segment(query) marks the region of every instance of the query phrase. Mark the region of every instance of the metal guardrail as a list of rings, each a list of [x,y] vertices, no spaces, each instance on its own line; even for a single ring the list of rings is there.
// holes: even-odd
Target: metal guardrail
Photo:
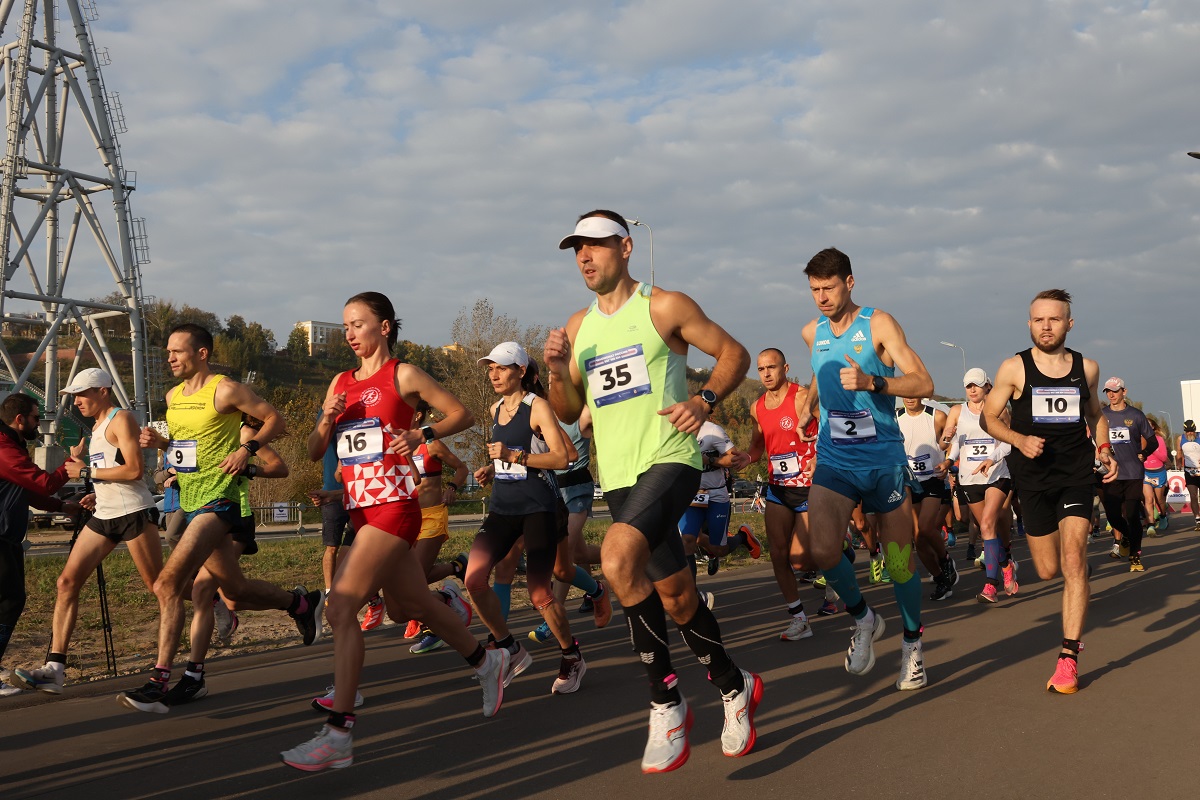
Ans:
[[[303,536],[308,530],[304,524],[303,516],[306,510],[318,510],[321,506],[295,501],[284,502],[280,501],[267,506],[252,506],[251,510],[257,525],[261,526],[272,525],[295,525],[296,536]],[[477,500],[461,500],[454,503],[457,507],[478,503],[480,507],[480,513],[485,516],[487,512],[487,498],[481,498]],[[318,522],[316,530],[321,530]]]

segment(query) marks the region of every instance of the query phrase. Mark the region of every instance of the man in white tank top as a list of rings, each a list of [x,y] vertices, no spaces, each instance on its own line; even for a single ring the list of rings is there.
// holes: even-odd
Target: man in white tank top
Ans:
[[[139,441],[140,428],[133,414],[114,405],[111,376],[103,370],[92,368],[81,370],[61,394],[72,395],[81,414],[94,420],[88,456],[83,458],[83,440],[73,448],[66,469],[71,478],[94,482],[94,495],[84,498],[83,504],[95,510],[75,541],[58,581],[49,660],[43,667],[31,670],[14,669],[12,679],[23,687],[60,695],[63,691],[66,654],[76,622],[81,587],[116,545],[124,540],[147,590],[151,592],[162,567],[162,547],[158,532],[158,511],[144,478],[145,468]]]
[[[959,578],[953,559],[949,555],[938,525],[942,512],[943,501],[950,498],[946,478],[948,465],[941,444],[948,414],[931,406],[927,408],[921,399],[903,398],[904,409],[898,413],[898,423],[903,436],[910,469],[920,488],[910,487],[916,532],[917,554],[934,580],[934,589],[929,599],[937,601],[950,598]]]

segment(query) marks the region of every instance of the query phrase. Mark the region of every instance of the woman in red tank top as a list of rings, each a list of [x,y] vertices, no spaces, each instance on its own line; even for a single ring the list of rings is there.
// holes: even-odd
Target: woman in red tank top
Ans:
[[[351,729],[355,721],[353,710],[361,701],[357,692],[364,655],[363,635],[356,615],[379,587],[383,587],[393,619],[418,619],[463,656],[478,673],[484,696],[484,715],[490,717],[500,708],[509,661],[507,652],[485,651],[466,629],[471,611],[451,584],[442,592],[429,592],[422,569],[411,550],[422,523],[410,458],[420,443],[451,435],[469,428],[475,420],[457,399],[419,368],[390,358],[399,331],[393,306],[385,295],[366,291],[347,300],[343,313],[346,341],[361,360],[358,368],[341,374],[330,384],[320,420],[308,440],[309,457],[320,461],[335,436],[342,465],[346,504],[356,528],[355,542],[342,559],[327,596],[326,617],[334,632],[335,687],[331,697],[315,698],[314,706],[331,712],[318,737],[281,754],[286,764],[309,772],[352,764]],[[411,430],[414,408],[422,399],[444,416],[436,425]]]

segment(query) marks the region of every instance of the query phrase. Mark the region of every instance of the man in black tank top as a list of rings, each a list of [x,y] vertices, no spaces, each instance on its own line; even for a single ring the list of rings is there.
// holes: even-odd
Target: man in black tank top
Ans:
[[[1093,460],[1098,456],[1107,470],[1102,480],[1107,483],[1117,478],[1117,466],[1112,456],[1107,422],[1101,412],[1097,389],[1099,371],[1097,363],[1065,347],[1065,338],[1073,323],[1070,313],[1071,296],[1061,289],[1041,291],[1031,303],[1029,325],[1034,347],[1004,361],[997,372],[994,390],[987,396],[981,423],[989,435],[1014,447],[1008,461],[1023,511],[1028,544],[1039,576],[1047,580],[1063,573],[1063,638],[1056,671],[1047,684],[1047,690],[1070,695],[1078,690],[1077,661],[1090,592],[1087,573],[1086,552],[1094,492]],[[1005,424],[1000,415],[1011,400],[1011,425]]]

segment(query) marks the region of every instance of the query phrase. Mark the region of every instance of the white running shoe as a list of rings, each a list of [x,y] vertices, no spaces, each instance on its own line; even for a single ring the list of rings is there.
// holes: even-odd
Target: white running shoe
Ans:
[[[284,763],[300,770],[312,772],[328,769],[337,769],[351,766],[353,762],[352,749],[352,736],[348,731],[343,733],[326,724],[313,739],[290,750],[281,752],[281,757]]]
[[[473,613],[471,605],[464,599],[456,585],[451,581],[447,580],[443,582],[441,591],[444,595],[448,595],[447,604],[461,619],[465,627],[469,626],[471,622]]]
[[[0,680],[0,698],[17,695],[25,691],[20,687]]]
[[[48,663],[43,667],[27,671],[19,668],[12,671],[9,679],[11,683],[23,689],[38,690],[51,694],[62,695],[64,687],[64,670],[55,669]]]
[[[507,688],[511,683],[513,679],[525,671],[532,665],[533,661],[532,655],[518,642],[516,645],[517,649],[515,653],[509,652],[510,659],[506,669],[503,681],[504,688]]]
[[[576,692],[579,688],[583,677],[587,670],[587,666],[581,654],[576,654],[571,656],[563,656],[560,662],[560,671],[552,686],[552,694],[566,694]]]
[[[896,689],[903,691],[919,689],[927,685],[927,678],[923,663],[923,652],[921,640],[912,642],[902,641],[902,653],[899,678],[896,683]]]
[[[325,695],[314,698],[311,702],[311,707],[318,712],[331,712],[333,709],[333,705],[335,690],[335,686],[329,686]],[[356,692],[353,708],[360,708],[364,703],[364,698],[360,692]]]
[[[501,707],[503,698],[504,678],[509,669],[510,655],[505,648],[486,651],[485,660],[476,671],[483,693],[483,715],[487,718],[494,716]]]
[[[693,723],[693,714],[682,696],[677,704],[665,704],[651,703],[651,709],[648,739],[641,765],[643,773],[649,774],[673,771],[685,764],[691,754],[688,735]]]
[[[845,669],[850,673],[856,675],[864,675],[871,670],[875,662],[875,656],[873,650],[873,643],[881,637],[885,628],[885,623],[881,615],[870,610],[868,612],[874,617],[872,622],[861,621],[856,623],[849,648],[845,660]]]
[[[743,756],[751,751],[756,741],[756,730],[754,724],[754,714],[763,694],[763,682],[758,675],[741,669],[745,685],[743,690],[727,696],[723,695],[725,721],[721,738],[723,752],[726,756],[735,757]]]
[[[787,641],[796,641],[802,639],[813,637],[813,631],[809,622],[805,616],[797,615],[793,615],[788,627],[780,636],[780,640]]]

